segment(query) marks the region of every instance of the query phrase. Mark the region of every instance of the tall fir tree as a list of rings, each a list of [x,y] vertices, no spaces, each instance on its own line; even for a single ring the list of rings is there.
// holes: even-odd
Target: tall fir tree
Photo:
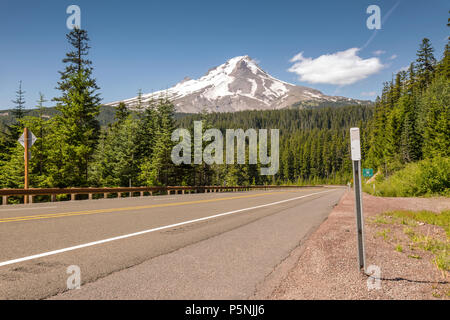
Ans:
[[[416,62],[419,80],[421,89],[424,90],[428,85],[431,82],[432,74],[436,65],[436,60],[433,54],[434,50],[429,39],[428,38],[424,38],[417,53],[417,58]]]
[[[100,98],[96,81],[92,75],[93,70],[91,61],[87,59],[89,48],[89,39],[86,30],[75,28],[67,35],[67,39],[72,48],[63,60],[66,65],[65,70],[60,72],[61,78],[57,87],[61,92],[61,96],[52,99],[57,102],[56,108],[60,113],[55,118],[55,127],[53,137],[55,144],[51,157],[53,165],[51,172],[52,183],[56,186],[83,186],[87,184],[88,178],[88,165],[98,141],[100,130],[100,125],[97,119],[100,109]]]
[[[24,98],[25,92],[22,88],[22,82],[20,79],[18,89],[16,92],[16,98],[12,102],[14,106],[11,112],[14,118],[14,122],[12,125],[8,126],[8,130],[10,135],[9,139],[13,142],[19,138],[23,131],[24,127],[22,121],[25,116],[27,112],[25,109],[25,96]]]
[[[12,110],[12,114],[17,122],[21,122],[19,121],[24,117],[26,113],[25,108],[25,100],[24,96],[26,92],[22,90],[22,82],[20,79],[19,83],[19,87],[17,91],[16,92],[16,99],[12,100],[13,104],[15,105],[13,109]]]

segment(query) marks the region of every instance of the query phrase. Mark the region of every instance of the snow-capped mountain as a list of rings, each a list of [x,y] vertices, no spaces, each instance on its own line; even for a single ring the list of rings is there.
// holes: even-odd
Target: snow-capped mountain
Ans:
[[[361,104],[368,102],[342,97],[328,96],[315,89],[299,86],[282,81],[273,77],[259,67],[257,63],[248,56],[239,56],[229,60],[225,63],[208,71],[204,76],[196,80],[186,78],[174,86],[168,89],[142,95],[142,103],[145,107],[149,101],[163,97],[168,97],[174,102],[177,112],[192,113],[198,113],[204,110],[215,112],[230,112],[246,110],[260,110],[279,109],[303,102],[315,105],[328,102],[335,103]],[[128,107],[133,109],[137,105],[138,97],[122,100]],[[117,106],[121,100],[106,105]]]

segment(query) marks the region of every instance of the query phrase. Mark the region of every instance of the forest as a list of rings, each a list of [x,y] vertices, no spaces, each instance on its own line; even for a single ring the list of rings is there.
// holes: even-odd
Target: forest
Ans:
[[[24,188],[24,149],[17,141],[26,126],[38,137],[32,148],[30,166],[30,184],[32,188],[98,186],[217,185],[286,184],[346,184],[352,180],[349,139],[349,128],[356,126],[361,129],[363,167],[373,168],[380,182],[406,168],[409,164],[431,159],[441,167],[448,167],[450,135],[449,86],[450,63],[448,43],[441,59],[436,59],[430,41],[424,38],[417,52],[417,58],[406,71],[401,71],[394,75],[391,81],[385,83],[381,96],[373,104],[316,108],[312,107],[294,107],[281,110],[261,111],[246,111],[231,113],[176,114],[173,103],[163,96],[144,105],[139,98],[136,107],[131,111],[122,103],[112,111],[102,105],[99,86],[93,75],[92,62],[88,59],[89,39],[86,30],[74,29],[66,37],[72,49],[63,60],[65,67],[57,84],[60,94],[51,100],[56,106],[50,113],[43,93],[32,112],[25,107],[24,91],[19,83],[10,122],[0,122],[0,188]],[[280,168],[275,176],[260,176],[259,164],[238,164],[208,165],[204,164],[174,165],[171,160],[171,151],[175,143],[171,139],[172,132],[179,127],[193,130],[194,120],[203,120],[203,131],[209,128],[226,129],[280,129]],[[443,189],[448,189],[448,176],[445,176]]]

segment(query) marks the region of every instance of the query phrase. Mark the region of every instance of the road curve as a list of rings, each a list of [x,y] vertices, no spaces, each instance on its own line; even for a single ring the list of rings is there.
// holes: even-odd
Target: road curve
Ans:
[[[265,278],[301,242],[303,238],[324,220],[343,193],[343,189],[318,188],[222,193],[194,194],[51,203],[13,206],[0,209],[0,299],[244,299],[250,297]],[[80,290],[67,290],[67,268],[72,265],[80,266],[82,285]]]

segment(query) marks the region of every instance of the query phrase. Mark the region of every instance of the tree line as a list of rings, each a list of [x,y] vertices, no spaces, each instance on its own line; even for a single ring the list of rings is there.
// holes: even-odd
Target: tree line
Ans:
[[[425,38],[420,45],[416,61],[412,62],[407,70],[396,73],[391,81],[384,83],[382,94],[376,101],[373,121],[370,122],[368,138],[369,147],[367,151],[365,164],[380,169],[384,176],[388,176],[409,163],[431,158],[440,157],[446,158],[450,156],[450,90],[449,82],[450,72],[450,61],[449,42],[445,47],[444,53],[441,59],[437,60],[434,55],[434,50],[429,39]]]
[[[144,104],[139,90],[137,104],[131,111],[122,102],[116,108],[113,121],[101,127],[99,120],[101,104],[99,88],[93,75],[92,62],[88,59],[89,39],[86,30],[74,29],[66,36],[71,48],[63,60],[65,67],[58,82],[59,96],[53,99],[57,110],[52,117],[46,116],[45,97],[41,94],[33,116],[27,115],[22,84],[18,90],[13,111],[14,123],[0,127],[0,188],[22,188],[24,179],[23,148],[16,140],[27,126],[38,138],[32,149],[30,168],[30,187],[69,187],[102,186],[106,187],[156,185],[221,185],[346,183],[351,180],[351,167],[349,137],[349,127],[361,127],[361,145],[364,166],[383,170],[386,176],[410,162],[434,156],[449,157],[449,48],[447,44],[442,60],[436,61],[429,39],[423,39],[416,58],[407,71],[398,72],[391,81],[384,84],[383,92],[374,105],[314,108],[293,108],[267,111],[244,111],[232,113],[206,113],[191,115],[176,115],[173,103],[164,96]],[[188,164],[174,165],[171,160],[171,152],[175,143],[170,138],[176,128],[187,128],[193,134],[193,121],[203,121],[203,130],[216,127],[224,133],[226,129],[280,129],[280,168],[275,176],[260,176],[260,164]]]

